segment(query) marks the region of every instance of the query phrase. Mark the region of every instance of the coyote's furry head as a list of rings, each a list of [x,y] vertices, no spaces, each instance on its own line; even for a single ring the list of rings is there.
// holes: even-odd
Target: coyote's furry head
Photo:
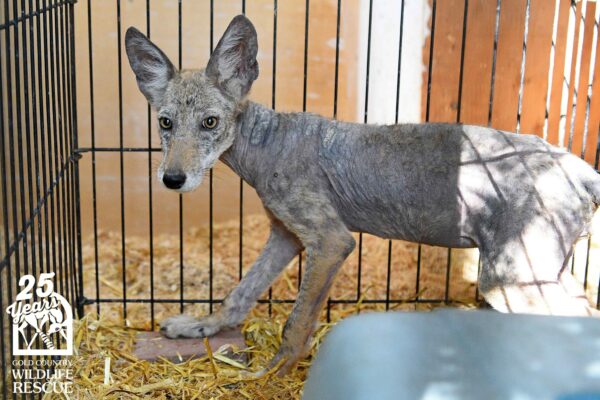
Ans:
[[[232,144],[238,129],[238,116],[244,99],[258,75],[258,64],[256,59],[258,48],[256,30],[246,17],[239,15],[233,19],[211,56],[206,68],[201,70],[177,71],[166,55],[143,34],[133,27],[128,29],[125,38],[127,55],[140,89],[152,107],[157,111],[163,156],[158,172],[158,178],[169,188],[181,192],[191,191],[201,183],[205,174]]]

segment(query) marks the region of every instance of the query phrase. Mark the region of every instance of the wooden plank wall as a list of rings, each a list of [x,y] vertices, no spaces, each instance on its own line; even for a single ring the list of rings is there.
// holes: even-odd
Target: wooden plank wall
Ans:
[[[590,105],[590,114],[588,126],[588,134],[587,143],[585,151],[585,158],[587,162],[597,164],[596,159],[596,150],[594,145],[598,140],[598,136],[600,132],[600,40],[597,40],[596,44],[596,48],[594,76],[592,86],[592,93]]]
[[[548,129],[547,140],[554,145],[559,145],[559,130],[561,115],[561,102],[563,95],[565,59],[570,9],[571,0],[560,0],[558,13],[555,45],[554,62],[552,73],[551,93],[548,120]]]
[[[496,59],[496,66],[494,84],[494,95],[492,101],[492,114],[491,125],[498,129],[514,131],[517,126],[517,121],[522,58],[523,50],[524,24],[526,12],[526,0],[502,1],[501,6]],[[477,18],[472,15],[472,19]]]
[[[542,137],[545,123],[548,81],[548,74],[552,41],[554,13],[554,7],[548,7],[549,0],[531,0],[528,25],[526,63],[524,76],[520,125],[520,132],[527,133],[534,133]]]
[[[426,41],[424,51],[424,73],[422,99],[424,121],[459,122],[491,126],[498,129],[535,134],[546,139],[553,144],[566,147],[590,163],[595,164],[600,120],[600,62],[598,32],[598,6],[596,0],[580,0],[573,3],[569,0],[502,0],[498,16],[496,0],[431,0],[429,4],[436,6],[436,11],[432,53],[430,49],[431,39]],[[464,56],[461,64],[462,32],[466,25]],[[460,89],[458,84],[462,64],[464,78]],[[464,25],[465,6],[467,19]],[[431,64],[431,80],[428,72]]]
[[[433,64],[431,70],[431,90],[429,101],[426,105],[426,119],[431,122],[455,122],[457,118],[460,72],[460,68],[454,68],[461,63],[462,36],[464,13],[464,0],[448,0],[438,2],[436,13],[437,17],[436,22],[433,52]]]
[[[573,152],[579,155],[583,155],[583,135],[584,125],[586,117],[587,99],[586,99],[588,90],[592,48],[595,12],[596,2],[587,4],[585,15],[583,33],[584,31],[583,43],[579,73],[579,80],[578,84],[572,86],[577,86],[577,98],[576,107],[574,112],[572,128],[574,133],[571,147]]]
[[[484,125],[488,124],[491,87],[491,80],[493,63],[494,43],[496,19],[496,8],[489,6],[489,0],[476,0],[469,2],[469,16],[476,14],[477,18],[468,18],[465,47],[464,70],[469,74],[467,79],[463,80],[461,112],[461,122],[471,124]]]
[[[598,45],[598,6],[597,1],[579,1],[574,5],[569,6],[569,22],[572,26],[573,36],[566,35],[566,40],[557,36],[557,40],[565,40],[567,44],[571,44],[572,51],[556,52],[556,58],[561,57],[561,62],[571,69],[568,74],[564,72],[555,78],[565,80],[563,92],[556,92],[556,100],[551,100],[553,104],[559,99],[567,105],[566,110],[561,111],[565,118],[562,124],[555,126],[556,115],[550,114],[552,125],[548,125],[548,135],[552,134],[553,139],[559,137],[558,144],[565,146],[597,168],[598,132],[600,128],[600,71]],[[567,94],[567,98],[562,98],[561,94]],[[564,138],[560,141],[561,133]]]

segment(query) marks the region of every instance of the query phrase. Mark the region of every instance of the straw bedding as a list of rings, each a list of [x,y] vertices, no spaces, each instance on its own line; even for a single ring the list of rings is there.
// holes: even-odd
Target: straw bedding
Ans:
[[[248,349],[232,349],[247,352],[248,365],[243,365],[231,359],[229,349],[212,349],[213,355],[176,364],[167,361],[149,362],[136,359],[132,353],[136,331],[156,328],[161,319],[179,312],[179,304],[155,304],[155,327],[151,323],[149,304],[128,304],[126,321],[122,319],[122,304],[102,304],[100,318],[95,313],[96,305],[87,306],[88,315],[77,323],[75,342],[77,353],[73,358],[75,398],[137,399],[142,398],[173,399],[295,399],[300,398],[308,367],[325,334],[336,321],[360,310],[385,310],[385,304],[367,304],[365,300],[386,299],[389,242],[364,234],[362,251],[360,294],[357,289],[358,261],[357,251],[349,257],[339,274],[330,295],[334,299],[358,300],[358,304],[335,304],[331,306],[330,323],[326,322],[326,312],[314,336],[311,355],[286,377],[266,376],[258,379],[252,378],[247,373],[263,368],[278,349],[284,321],[291,308],[289,304],[259,305],[254,309],[242,328]],[[422,265],[418,293],[416,289],[418,245],[393,240],[391,251],[390,299],[432,298],[443,299],[445,294],[448,260],[447,249],[423,246],[421,250]],[[220,300],[237,284],[239,277],[239,225],[233,222],[214,225],[213,258],[213,297]],[[192,229],[183,236],[183,265],[184,297],[190,299],[209,298],[209,237],[207,229]],[[154,298],[180,299],[180,272],[179,236],[167,235],[154,237]],[[448,299],[456,306],[473,307],[480,305],[475,301],[477,267],[477,254],[475,250],[451,250]],[[123,294],[122,279],[121,238],[119,233],[99,232],[98,286],[102,298],[120,298]],[[150,257],[147,237],[128,237],[126,241],[126,268],[125,277],[127,298],[148,298],[150,294]],[[268,220],[263,216],[251,216],[244,219],[243,246],[243,272],[247,270],[260,251],[268,234]],[[295,299],[298,285],[298,262],[296,258],[272,287],[271,296],[275,299]],[[88,240],[84,246],[84,287],[88,298],[96,298],[96,279],[93,241]],[[206,304],[186,304],[185,313],[204,316],[209,310]],[[392,303],[390,309],[428,309],[433,305]],[[593,242],[591,259],[600,261],[599,247]],[[598,265],[590,268],[591,279],[597,279]]]

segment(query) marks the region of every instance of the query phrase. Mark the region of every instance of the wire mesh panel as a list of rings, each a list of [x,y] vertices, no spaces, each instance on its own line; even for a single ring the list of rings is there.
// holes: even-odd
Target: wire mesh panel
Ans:
[[[412,88],[405,78],[415,60],[411,40],[419,31],[412,22],[417,12],[411,2],[307,1],[292,5],[271,0],[211,2],[161,1],[116,2],[100,5],[90,1],[81,4],[80,14],[86,27],[81,60],[87,64],[87,74],[79,74],[90,114],[88,122],[80,122],[83,161],[89,178],[83,202],[90,215],[83,227],[90,244],[84,264],[88,281],[84,302],[97,312],[104,310],[132,322],[131,310],[148,318],[145,327],[154,327],[159,317],[184,311],[199,314],[212,312],[249,266],[256,252],[247,255],[255,240],[249,224],[248,197],[256,194],[241,180],[214,178],[225,173],[212,170],[199,195],[166,194],[153,180],[160,153],[154,115],[138,91],[123,55],[123,32],[130,24],[138,27],[160,46],[178,68],[203,68],[230,18],[243,12],[258,25],[261,73],[250,98],[278,110],[316,111],[330,117],[359,122],[398,123],[406,120],[407,94]],[[419,121],[470,123],[542,136],[582,153],[596,153],[598,124],[593,111],[585,112],[585,104],[594,101],[593,91],[572,99],[595,80],[589,60],[599,57],[591,44],[597,42],[597,13],[594,2],[556,2],[556,7],[534,0],[503,2],[453,0],[440,2],[433,0],[418,3],[430,12],[422,15],[429,30],[423,37],[421,57],[424,66]],[[363,306],[395,308],[410,304],[476,303],[479,299],[476,285],[478,264],[476,253],[381,240],[359,232],[357,250],[349,258],[328,301],[327,318],[332,308]],[[270,314],[274,304],[292,304],[302,278],[303,257],[299,257],[285,275],[286,283],[276,283],[260,301]],[[595,244],[590,240],[579,243],[572,265],[579,278],[585,281],[589,296],[597,301],[597,267],[589,261]],[[382,65],[394,65],[384,84],[394,95],[382,103]],[[217,214],[226,207],[237,224],[223,230]],[[98,98],[109,94],[112,112],[98,108]],[[98,134],[98,119],[110,116],[112,126]],[[382,120],[378,109],[389,106],[394,111]],[[394,52],[382,51],[383,41],[393,42]],[[385,24],[386,18],[394,22],[384,32],[375,21]],[[112,60],[110,75],[98,70],[107,68],[107,56]],[[129,173],[135,174],[140,189],[134,189]],[[169,249],[164,248],[164,231],[169,232]],[[578,25],[587,27],[580,44]],[[323,54],[319,45],[325,41],[331,50]],[[573,121],[589,121],[569,124],[574,110],[580,110]],[[106,175],[118,178],[107,185]],[[102,200],[106,191],[112,192],[108,200]],[[206,243],[201,250],[193,240]],[[106,37],[111,44],[97,44]],[[290,75],[289,64],[297,66]]]
[[[33,343],[28,343],[28,349],[60,349],[63,344],[57,333],[44,335],[48,322],[38,321],[23,327],[26,312],[22,310],[21,318],[16,307],[11,310],[9,306],[29,303],[18,303],[29,281],[28,275],[35,277],[47,276],[50,280],[47,284],[75,308],[82,288],[78,272],[81,265],[80,249],[79,202],[77,138],[74,55],[74,1],[3,1],[0,5],[0,113],[0,171],[1,177],[0,204],[0,236],[1,240],[0,267],[0,324],[2,328],[0,339],[3,398],[10,397],[12,393],[25,393],[14,386],[19,384],[13,374],[15,362],[22,366],[36,361],[53,358],[46,355],[26,355],[12,356],[19,351],[15,346],[27,335]],[[47,292],[33,289],[32,302],[42,302]],[[34,395],[14,394],[28,398]]]

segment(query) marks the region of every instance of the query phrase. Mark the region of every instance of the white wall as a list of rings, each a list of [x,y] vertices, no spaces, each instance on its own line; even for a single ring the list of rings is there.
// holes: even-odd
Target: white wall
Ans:
[[[373,0],[369,86],[368,122],[377,123],[394,123],[395,114],[401,10],[402,0]],[[418,122],[421,118],[421,94],[424,66],[422,53],[426,37],[430,34],[428,25],[431,9],[426,0],[405,0],[400,87],[399,113],[398,118],[399,122]],[[357,121],[364,121],[369,14],[369,0],[361,0],[360,39],[359,65],[362,69],[357,83],[359,91]]]

